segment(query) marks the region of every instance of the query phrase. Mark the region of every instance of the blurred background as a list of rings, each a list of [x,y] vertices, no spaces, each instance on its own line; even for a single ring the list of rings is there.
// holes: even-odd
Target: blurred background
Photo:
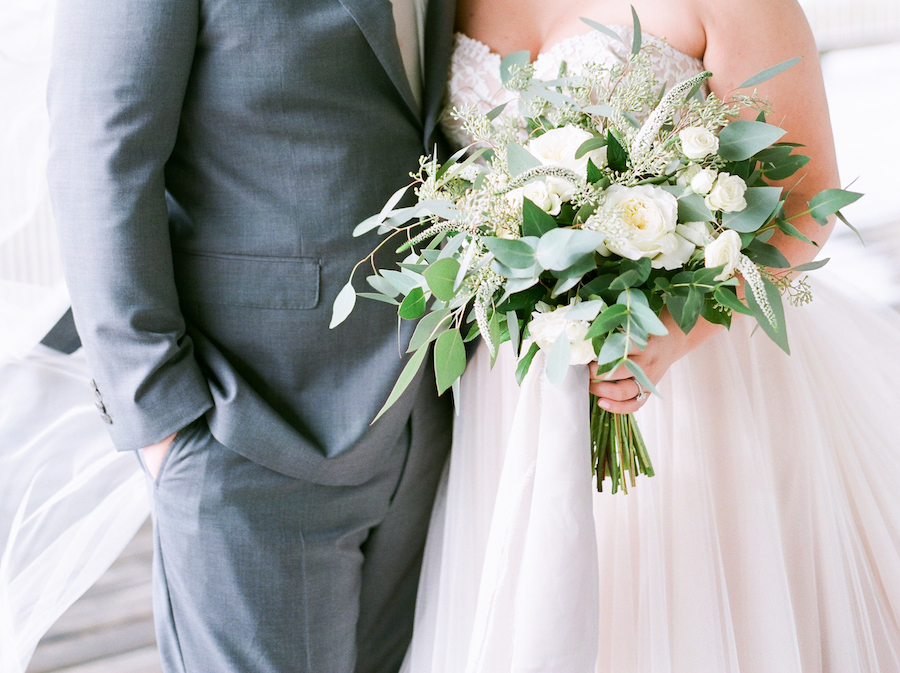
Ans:
[[[900,108],[900,0],[800,0],[813,28],[820,51],[843,187],[864,193],[866,197],[842,211],[863,236],[863,245],[849,229],[839,224],[822,254],[832,259],[827,270],[861,293],[900,308],[900,195],[893,165],[900,155],[900,134],[893,130],[893,119]]]
[[[827,272],[865,301],[876,300],[900,309],[900,197],[895,170],[900,154],[900,137],[895,120],[900,109],[900,0],[800,0],[812,25],[820,49],[843,186],[866,195],[843,212],[859,230],[865,243],[840,224],[822,254],[832,259]],[[0,9],[0,358],[27,351],[56,321],[68,305],[46,192],[46,115],[44,104],[49,31],[45,30],[52,19],[52,0],[5,0]],[[146,526],[107,575],[66,614],[39,647],[29,672],[90,673],[159,673],[150,614],[149,564],[150,540]]]

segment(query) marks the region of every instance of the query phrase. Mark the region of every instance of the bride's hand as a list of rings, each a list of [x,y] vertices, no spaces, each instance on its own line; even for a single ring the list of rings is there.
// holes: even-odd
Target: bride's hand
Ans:
[[[628,358],[638,364],[654,385],[658,383],[672,364],[719,332],[724,330],[723,326],[707,322],[701,318],[695,326],[688,334],[684,334],[666,310],[659,316],[668,330],[668,334],[661,336],[650,335],[645,351],[634,351]],[[625,367],[620,367],[606,374],[597,375],[597,363],[590,363],[590,392],[599,398],[598,405],[615,414],[633,413],[645,404],[649,396],[644,396],[641,400],[637,399],[644,390]]]

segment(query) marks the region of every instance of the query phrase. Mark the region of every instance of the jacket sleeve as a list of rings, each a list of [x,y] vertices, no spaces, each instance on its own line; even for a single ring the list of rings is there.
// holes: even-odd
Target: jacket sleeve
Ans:
[[[196,48],[199,14],[197,0],[58,0],[48,94],[50,125],[50,157],[48,175],[52,204],[77,325],[95,381],[97,404],[119,450],[131,450],[155,443],[183,427],[213,406],[208,384],[194,356],[175,288],[164,179],[165,164],[176,141],[182,105]]]

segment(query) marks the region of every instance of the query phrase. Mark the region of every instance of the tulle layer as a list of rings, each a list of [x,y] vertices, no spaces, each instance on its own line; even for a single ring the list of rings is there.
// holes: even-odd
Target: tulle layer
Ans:
[[[23,673],[39,639],[68,606],[99,578],[127,544],[150,512],[144,478],[134,455],[116,453],[94,403],[85,364],[79,352],[70,357],[39,346],[28,358],[0,363],[0,566],[0,669],[5,673]]]
[[[463,379],[463,398],[445,490],[440,495],[426,553],[414,639],[405,667],[409,673],[536,671],[623,673],[885,673],[900,670],[900,458],[900,317],[886,308],[856,304],[818,283],[813,304],[789,312],[790,358],[745,320],[675,365],[638,417],[657,473],[626,494],[592,494],[599,594],[596,604],[584,603],[594,590],[584,570],[596,561],[585,539],[560,534],[560,521],[579,522],[590,516],[579,497],[534,499],[511,520],[506,492],[538,478],[515,467],[526,455],[536,469],[542,459],[555,464],[556,477],[583,494],[592,491],[590,473],[564,437],[547,431],[548,386],[515,386],[510,357],[502,354],[492,373],[484,349],[477,353]],[[507,626],[506,643],[522,628],[543,627],[546,647],[581,653],[598,650],[596,661],[574,667],[561,656],[555,664],[531,665],[516,658],[514,647],[485,667],[473,653],[490,634],[477,617],[489,604],[500,610],[492,619]],[[542,566],[533,585],[508,580],[490,556],[497,528],[528,531],[544,525],[543,546],[518,549],[506,559],[510,568]],[[495,595],[504,582],[514,587],[513,595],[498,606]],[[582,627],[599,617],[599,629],[588,638]],[[548,597],[547,583],[561,600],[571,600],[569,609]],[[560,558],[567,558],[570,572],[561,569]],[[558,425],[573,420],[560,415]]]

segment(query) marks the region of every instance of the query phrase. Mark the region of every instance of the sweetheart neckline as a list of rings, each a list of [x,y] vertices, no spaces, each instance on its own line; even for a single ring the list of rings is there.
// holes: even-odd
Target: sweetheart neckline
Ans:
[[[596,29],[592,29],[586,32],[574,34],[555,42],[540,52],[531,62],[532,66],[537,63],[544,57],[552,53],[566,44],[580,40],[592,35],[600,36],[610,43],[614,43],[612,37]],[[642,39],[648,39],[671,50],[676,53],[702,64],[702,60],[679,50],[672,46],[664,39],[648,33],[642,32]],[[492,57],[502,60],[504,57],[482,41],[472,37],[461,31],[456,31],[456,37],[464,39],[484,49]],[[633,31],[633,27],[619,24],[613,24],[607,27],[615,32],[624,31]]]

